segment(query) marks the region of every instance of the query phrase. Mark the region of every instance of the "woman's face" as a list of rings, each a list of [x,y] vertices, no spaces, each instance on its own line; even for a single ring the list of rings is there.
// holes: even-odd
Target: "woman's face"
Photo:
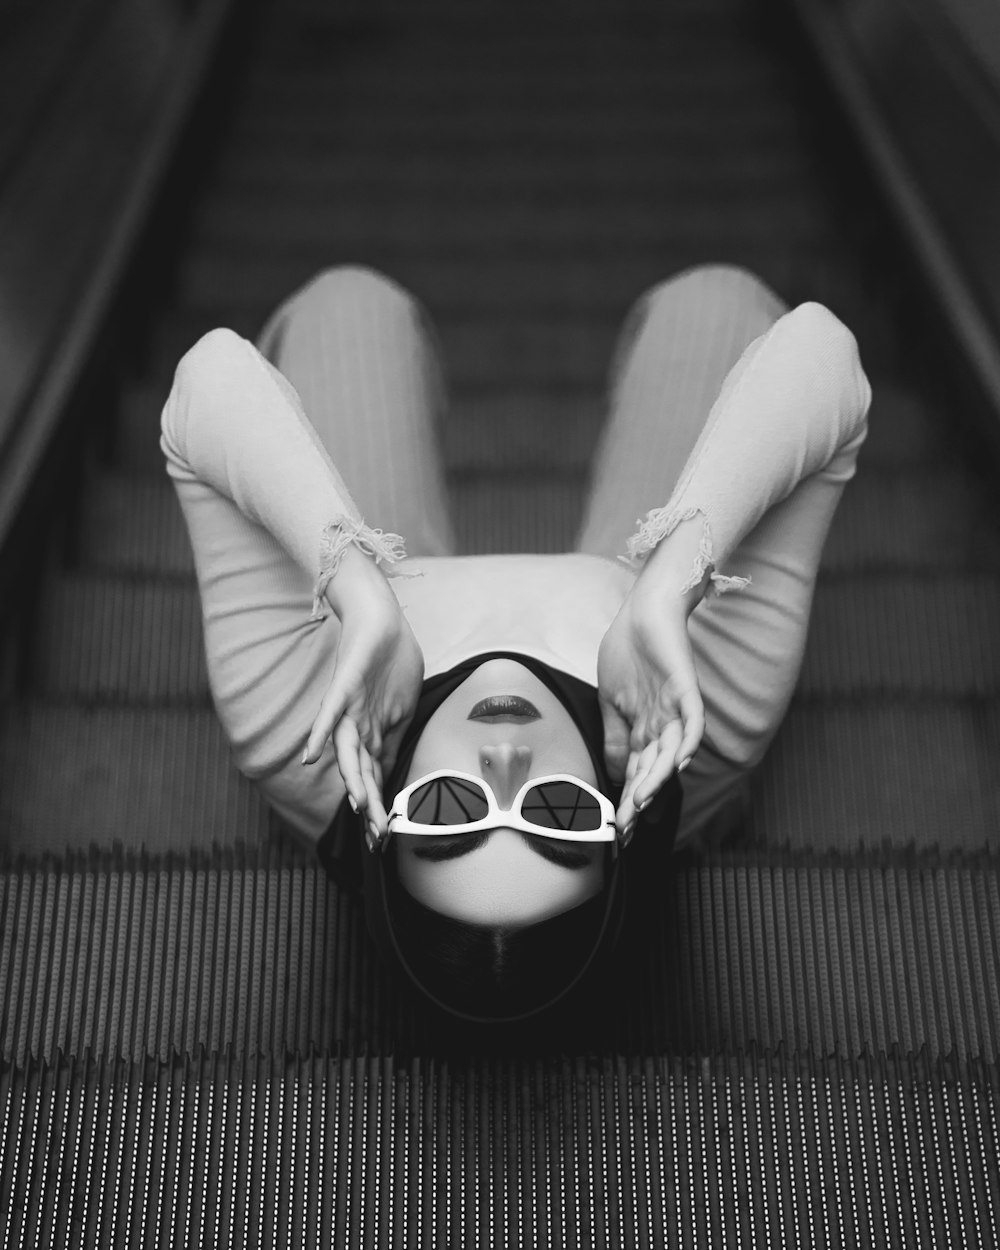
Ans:
[[[527,835],[505,826],[482,835],[470,834],[440,838],[397,836],[398,879],[415,899],[440,913],[468,923],[519,926],[535,923],[566,911],[597,894],[603,885],[606,848],[603,844],[570,843]],[[565,707],[531,671],[516,661],[496,658],[483,664],[443,702],[422,730],[405,784],[444,767],[482,777],[492,788],[502,811],[509,809],[518,790],[530,778],[566,772],[596,786],[597,780],[586,744]]]

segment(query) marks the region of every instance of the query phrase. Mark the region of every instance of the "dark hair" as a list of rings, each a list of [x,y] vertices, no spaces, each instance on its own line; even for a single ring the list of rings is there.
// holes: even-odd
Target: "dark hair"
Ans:
[[[398,880],[393,861],[385,865],[384,879],[395,944],[410,973],[422,989],[446,1009],[477,1018],[508,1019],[538,1011],[562,995],[575,982],[590,961],[605,925],[609,885],[593,898],[547,920],[521,927],[472,924],[443,915],[414,899]]]

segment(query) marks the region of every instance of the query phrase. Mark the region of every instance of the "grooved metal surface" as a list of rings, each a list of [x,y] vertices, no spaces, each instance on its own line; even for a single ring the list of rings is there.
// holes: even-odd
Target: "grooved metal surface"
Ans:
[[[477,1246],[808,1246],[995,1246],[1000,1199],[997,1072],[878,1060],[861,1065],[823,1063],[799,1072],[746,1057],[683,1061],[644,1057],[525,1063],[316,1058],[236,1064],[201,1054],[149,1072],[138,1065],[75,1060],[0,1074],[0,1100],[8,1144],[0,1164],[4,1244],[119,1246]]]
[[[522,388],[499,382],[493,369],[488,379],[457,392],[452,382],[452,399],[444,425],[444,457],[457,486],[464,473],[490,471],[520,472],[528,469],[578,473],[586,471],[607,405],[604,388],[531,384]],[[935,516],[935,503],[942,493],[959,505],[951,512],[952,525],[969,524],[964,512],[976,494],[968,489],[967,474],[959,473],[958,484],[966,487],[955,499],[955,473],[944,469],[953,456],[941,428],[934,427],[950,414],[928,409],[915,389],[901,390],[882,377],[878,379],[863,456],[864,472],[850,488],[849,499],[857,499],[859,492],[878,490],[887,494],[880,526],[868,537],[871,547],[909,537],[909,531],[918,514]],[[159,415],[169,389],[168,379],[129,387],[124,394],[118,428],[117,463],[123,470],[160,476],[164,463],[159,444]],[[895,526],[895,499],[915,493],[906,525]],[[203,314],[191,339],[213,326],[214,319]],[[839,511],[835,527],[857,511],[850,506]],[[920,557],[921,548],[910,539],[906,555]],[[252,338],[256,326],[242,327]],[[902,473],[898,483],[891,474]]]
[[[948,704],[940,701],[876,697],[857,706],[852,700],[793,704],[752,782],[753,804],[750,821],[755,837],[772,845],[804,850],[873,848],[951,847],[960,848],[995,847],[1000,826],[1000,780],[996,763],[1000,746],[1000,711],[993,701]]]
[[[840,572],[863,571],[868,567],[950,571],[1000,571],[1000,529],[975,481],[959,471],[940,473],[931,476],[925,470],[890,478],[874,475],[852,483],[832,529],[823,567]],[[511,464],[509,447],[495,472],[488,460],[490,441],[501,441],[496,428],[480,449],[481,468],[475,473],[469,464],[452,470],[449,486],[456,525],[463,551],[564,550],[573,545],[586,495],[584,470],[569,463],[546,475],[547,463],[527,464],[527,438],[523,437],[524,456],[520,464]],[[102,473],[85,503],[80,540],[88,565],[132,574],[193,575],[193,560],[177,502],[166,477]],[[536,429],[537,444],[544,448],[547,438]],[[558,427],[548,436],[555,441]]]
[[[373,1053],[448,1053],[490,1044],[489,1035],[432,1019],[386,982],[367,939],[360,910],[312,862],[276,849],[254,852],[238,848],[225,853],[152,858],[98,853],[6,870],[0,877],[2,1060],[16,1064],[90,1054],[140,1061],[203,1049],[237,1058],[340,1050]],[[572,1053],[726,1053],[755,1046],[789,1055],[819,1053],[850,1059],[886,1052],[997,1062],[1000,1052],[1000,861],[995,857],[913,856],[903,864],[856,856],[761,855],[683,861],[663,884],[662,911],[644,941],[623,946],[613,980],[557,1022],[530,1030],[529,1046]]]
[[[970,699],[1000,695],[1000,653],[993,628],[1000,617],[1000,574],[930,574],[883,570],[845,586],[839,577],[819,582],[798,694],[805,698],[884,695]],[[101,575],[66,574],[51,580],[42,601],[34,647],[33,679],[40,697],[98,703],[104,701],[144,705],[208,704],[209,691],[203,651],[200,601],[194,583]],[[543,495],[523,498],[521,507],[510,508],[527,536],[546,538],[546,524],[561,529],[560,493],[551,489]],[[475,502],[485,528],[498,502],[488,490]]]
[[[0,822],[4,844],[39,854],[95,844],[178,850],[243,841],[255,844],[265,839],[272,820],[257,790],[235,769],[221,725],[211,708],[123,707],[34,702],[0,709]]]

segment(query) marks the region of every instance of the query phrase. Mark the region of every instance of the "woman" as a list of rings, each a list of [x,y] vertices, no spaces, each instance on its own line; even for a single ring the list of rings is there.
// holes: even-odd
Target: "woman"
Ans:
[[[438,443],[443,389],[428,326],[415,301],[387,278],[353,266],[325,273],[278,309],[255,348],[227,330],[209,333],[181,361],[162,419],[162,445],[190,533],[203,605],[208,668],[214,701],[240,766],[343,884],[363,887],[369,929],[390,965],[443,1008],[473,1020],[510,1020],[553,1006],[613,946],[624,909],[625,878],[649,877],[641,856],[698,838],[728,812],[780,724],[800,669],[816,572],[832,516],[865,435],[870,392],[851,332],[817,303],[788,312],[772,292],[743,270],[714,265],[691,270],[648,291],[629,315],[613,362],[610,404],[575,553],[455,557]],[[633,841],[637,819],[658,815]]]

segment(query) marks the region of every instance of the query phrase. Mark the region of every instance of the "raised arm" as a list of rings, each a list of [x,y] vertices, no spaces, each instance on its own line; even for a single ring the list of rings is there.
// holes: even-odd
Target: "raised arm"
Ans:
[[[652,797],[675,768],[686,766],[701,740],[705,719],[686,620],[707,593],[739,593],[748,586],[747,570],[729,566],[730,556],[761,521],[806,481],[823,481],[838,489],[853,473],[858,446],[864,440],[870,392],[851,332],[825,308],[811,302],[785,315],[749,346],[730,373],[668,502],[647,514],[629,545],[630,558],[641,571],[629,596],[604,639],[599,657],[599,677],[609,766],[627,782],[618,816],[621,828],[633,821],[638,806]]]
[[[685,595],[690,611],[705,591],[738,589],[746,583],[738,571],[716,572],[767,511],[786,498],[802,480],[817,474],[839,481],[853,475],[854,451],[864,437],[871,390],[861,365],[854,336],[835,315],[818,303],[805,303],[780,318],[767,333],[751,343],[728,376],[669,502],[648,513],[629,545],[629,558],[642,569],[640,581]],[[696,520],[675,541],[672,536],[684,522]]]
[[[302,409],[294,388],[246,341],[228,330],[215,330],[200,340],[181,360],[162,418],[161,446],[182,500],[203,496],[206,488],[228,502],[275,541],[313,583],[312,620],[319,621],[331,607],[339,622],[329,688],[303,691],[302,700],[310,699],[311,729],[304,743],[303,764],[316,761],[331,735],[339,768],[352,800],[379,813],[380,764],[390,757],[416,702],[423,670],[421,652],[384,576],[403,555],[401,538],[366,527],[340,473]],[[259,632],[256,624],[234,625],[226,639],[231,656],[248,671],[230,678],[221,700],[229,714],[228,730],[235,741],[247,739],[244,722],[260,715],[245,691],[254,687],[254,674],[271,681],[280,662],[291,676],[287,655],[305,647],[310,618],[307,610],[302,620],[282,626],[286,635],[278,642],[271,624],[266,646],[233,645],[233,632],[244,645]],[[229,620],[253,601],[257,613],[276,616],[266,602],[235,590],[235,578],[248,576],[246,569],[225,570],[215,547],[227,540],[221,532],[195,533],[194,510],[187,510],[207,621]],[[275,577],[274,571],[263,570],[261,578]],[[207,596],[217,597],[210,611]]]
[[[393,563],[403,558],[401,537],[366,527],[344,481],[302,409],[295,388],[247,341],[228,329],[217,329],[203,336],[181,359],[162,418],[161,447],[166,457],[168,472],[176,481],[195,477],[235,503],[242,513],[272,535],[299,566],[315,576],[314,616],[323,614],[322,597],[334,608],[362,581],[372,583],[371,568],[380,563],[391,576]],[[332,572],[343,565],[343,574],[331,585]]]

